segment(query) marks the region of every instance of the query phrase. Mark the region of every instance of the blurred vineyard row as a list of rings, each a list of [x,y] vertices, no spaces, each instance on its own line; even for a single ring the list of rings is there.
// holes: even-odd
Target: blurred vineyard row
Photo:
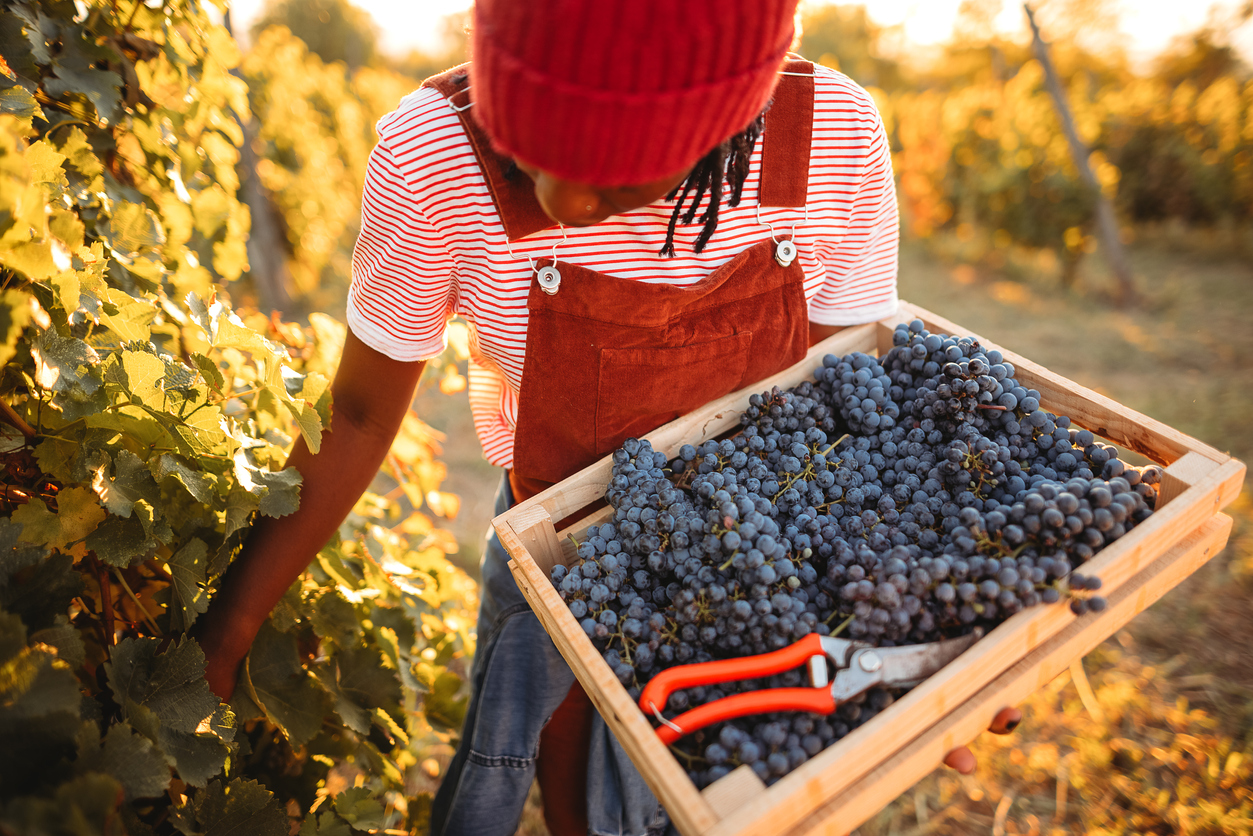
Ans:
[[[1031,45],[969,31],[926,61],[886,57],[889,32],[874,26],[860,6],[816,5],[804,6],[802,53],[848,74],[875,94],[891,138],[905,235],[958,246],[962,257],[1000,269],[1015,252],[1070,282],[1083,256],[1096,248],[1091,195],[1079,178]],[[334,309],[344,299],[358,220],[361,180],[374,137],[373,124],[427,75],[465,59],[464,16],[447,21],[447,46],[438,54],[384,60],[373,45],[372,23],[342,0],[282,0],[255,26],[241,69],[249,88],[255,123],[256,177],[277,212],[287,253],[291,292],[300,310]],[[1253,208],[1253,74],[1221,33],[1211,28],[1182,36],[1169,50],[1138,69],[1118,50],[1085,48],[1060,22],[1084,4],[1064,1],[1042,4],[1054,62],[1064,81],[1081,139],[1092,149],[1091,167],[1116,209],[1127,241],[1141,229],[1163,223],[1218,230],[1247,247]]]

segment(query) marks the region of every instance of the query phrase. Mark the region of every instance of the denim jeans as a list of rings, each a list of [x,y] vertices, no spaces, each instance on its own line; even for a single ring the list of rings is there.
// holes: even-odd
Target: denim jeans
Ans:
[[[575,678],[521,594],[507,566],[509,556],[494,533],[490,531],[483,557],[477,652],[471,667],[471,696],[459,746],[433,802],[431,817],[431,836],[511,836],[516,830],[534,777],[541,731],[570,689]],[[589,832],[595,836],[638,836],[663,832],[668,822],[659,804],[598,714],[593,717],[587,781]],[[504,513],[513,503],[508,481],[504,480],[496,501],[495,514]]]

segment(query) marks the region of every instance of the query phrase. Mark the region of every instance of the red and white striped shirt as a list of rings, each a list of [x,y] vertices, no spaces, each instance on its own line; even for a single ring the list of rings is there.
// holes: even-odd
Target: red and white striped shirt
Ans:
[[[762,143],[754,153],[739,207],[721,207],[717,230],[700,255],[691,250],[701,225],[679,226],[675,236],[676,257],[659,257],[674,204],[663,201],[608,219],[592,227],[544,230],[510,245],[472,148],[455,113],[440,93],[425,87],[411,94],[378,123],[379,142],[370,157],[362,203],[362,228],[355,248],[347,317],[352,332],[369,346],[396,360],[415,361],[433,358],[444,351],[446,323],[457,314],[469,323],[472,337],[469,396],[474,423],[487,460],[503,467],[511,466],[528,322],[527,297],[534,274],[528,259],[555,255],[558,260],[616,276],[683,286],[692,285],[748,247],[772,235],[757,217]],[[815,65],[815,102],[806,209],[760,208],[760,220],[773,225],[776,234],[793,234],[804,273],[809,320],[824,325],[851,325],[877,320],[896,311],[898,220],[889,148],[880,116],[870,96],[843,74]]]

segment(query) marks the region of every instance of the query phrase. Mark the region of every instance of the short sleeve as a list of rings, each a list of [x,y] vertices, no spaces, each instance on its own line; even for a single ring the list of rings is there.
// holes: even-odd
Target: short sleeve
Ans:
[[[897,284],[899,236],[899,218],[889,144],[881,117],[870,95],[845,79],[841,80],[856,92],[851,102],[845,98],[845,107],[851,107],[857,119],[867,127],[859,133],[858,151],[862,162],[860,173],[853,185],[853,194],[844,234],[835,239],[823,240],[814,250],[826,269],[826,280],[810,302],[809,319],[815,323],[831,325],[852,325],[876,320],[893,314],[898,307]]]
[[[361,229],[353,251],[352,278],[347,307],[347,321],[352,332],[367,345],[393,359],[403,361],[421,361],[437,356],[446,348],[445,327],[455,310],[457,291],[455,280],[456,265],[441,234],[420,210],[417,201],[386,142],[381,140],[370,155],[363,191]]]

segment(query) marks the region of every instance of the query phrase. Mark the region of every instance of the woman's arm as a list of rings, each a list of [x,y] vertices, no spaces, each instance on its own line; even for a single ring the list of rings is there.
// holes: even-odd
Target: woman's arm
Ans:
[[[243,549],[230,568],[195,633],[206,655],[206,677],[214,693],[228,700],[235,687],[238,669],[260,628],[279,599],[328,540],[374,478],[407,411],[425,363],[395,361],[363,344],[350,330],[332,387],[333,417],[318,454],[311,454],[301,439],[297,440],[286,465],[297,468],[303,478],[299,510],[283,518],[258,517]]]

